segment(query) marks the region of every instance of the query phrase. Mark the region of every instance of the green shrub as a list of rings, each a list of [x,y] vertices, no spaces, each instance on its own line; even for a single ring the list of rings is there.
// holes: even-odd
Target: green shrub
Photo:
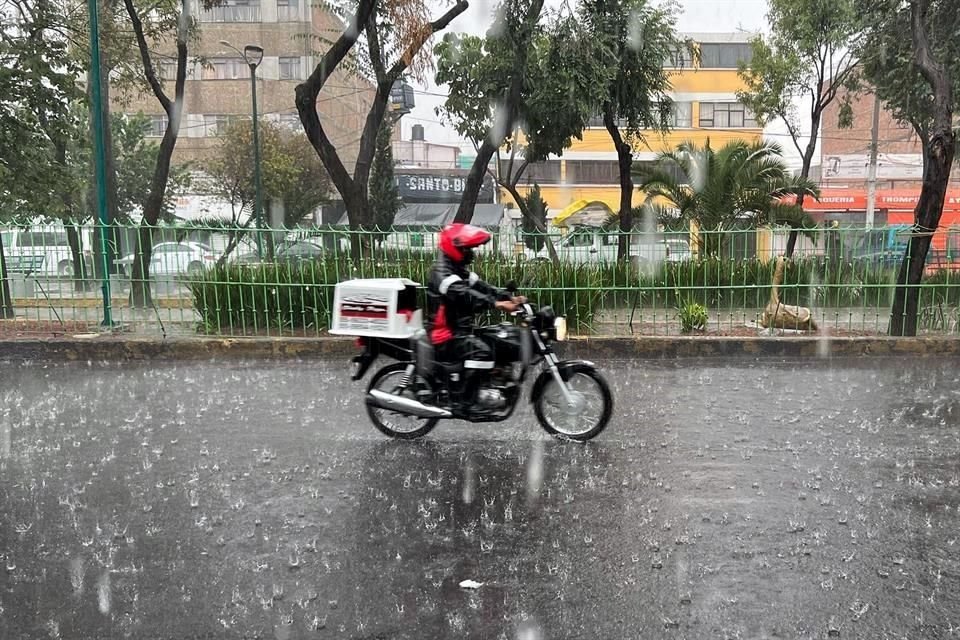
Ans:
[[[471,267],[490,283],[504,288],[512,280],[533,303],[552,306],[559,315],[566,315],[571,332],[590,333],[601,309],[630,308],[680,309],[694,303],[714,311],[764,308],[769,299],[775,264],[714,258],[684,262],[667,262],[648,269],[625,263],[601,264],[569,264],[532,263],[520,258],[480,256]],[[354,264],[345,253],[298,266],[270,265],[247,266],[229,265],[213,268],[189,283],[203,331],[220,334],[315,332],[329,327],[335,283],[354,278],[403,277],[425,284],[436,254],[431,251],[380,251]],[[896,269],[824,259],[812,259],[787,263],[779,297],[783,303],[818,308],[831,307],[888,308],[892,301]],[[960,306],[960,276],[944,272],[926,277],[920,305]],[[500,314],[491,314],[485,321],[500,321]]]
[[[680,320],[681,328],[681,332],[685,334],[695,331],[701,331],[705,330],[708,320],[708,313],[706,307],[700,304],[693,302],[688,302],[679,309],[678,316]]]

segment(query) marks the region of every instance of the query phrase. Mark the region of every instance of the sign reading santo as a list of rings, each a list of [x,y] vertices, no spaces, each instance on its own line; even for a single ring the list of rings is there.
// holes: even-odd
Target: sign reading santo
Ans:
[[[463,193],[465,186],[465,179],[461,177],[445,177],[427,176],[409,175],[398,178],[405,182],[406,189],[410,191],[445,192]]]

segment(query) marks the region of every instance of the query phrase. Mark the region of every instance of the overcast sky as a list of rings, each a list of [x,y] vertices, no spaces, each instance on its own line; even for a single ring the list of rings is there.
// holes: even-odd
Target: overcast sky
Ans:
[[[684,10],[678,18],[678,29],[682,32],[697,32],[768,31],[766,0],[679,0]],[[434,109],[443,103],[446,89],[433,84],[431,79],[429,86],[416,86],[416,106],[412,113],[403,118],[403,138],[409,140],[411,128],[415,123],[425,126],[425,136],[428,141],[451,144],[460,144],[466,150],[472,148],[461,140],[452,128],[441,123]],[[446,32],[464,32],[482,35],[490,25],[493,7],[497,4],[488,0],[471,0],[469,9],[452,22]],[[780,143],[791,166],[799,167],[799,157],[790,140],[782,123],[770,123],[766,132],[769,138]],[[440,0],[433,0],[435,16],[440,16],[449,5]],[[562,0],[546,0],[548,6],[559,6]]]

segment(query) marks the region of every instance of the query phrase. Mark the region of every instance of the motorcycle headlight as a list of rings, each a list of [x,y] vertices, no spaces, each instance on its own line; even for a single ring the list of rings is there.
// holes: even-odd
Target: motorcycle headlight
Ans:
[[[557,342],[567,340],[567,326],[566,321],[564,317],[556,317],[554,325]]]

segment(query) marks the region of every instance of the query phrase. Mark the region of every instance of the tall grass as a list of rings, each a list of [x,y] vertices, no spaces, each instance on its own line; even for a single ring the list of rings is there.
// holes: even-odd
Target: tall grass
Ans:
[[[480,256],[472,268],[493,284],[504,288],[511,281],[534,303],[550,306],[567,317],[571,331],[590,333],[600,310],[631,307],[677,308],[693,301],[715,311],[763,308],[769,299],[775,264],[714,258],[685,262],[668,262],[648,268],[634,264],[550,264]],[[433,261],[429,253],[396,251],[354,264],[345,255],[294,266],[276,265],[239,266],[229,265],[214,268],[190,282],[195,310],[200,314],[203,331],[222,334],[317,332],[330,326],[335,283],[353,278],[402,277],[426,284]],[[872,310],[891,305],[896,270],[854,263],[816,259],[788,263],[779,293],[782,302],[817,308],[857,307]],[[922,304],[960,305],[960,275],[939,272],[925,281]]]

